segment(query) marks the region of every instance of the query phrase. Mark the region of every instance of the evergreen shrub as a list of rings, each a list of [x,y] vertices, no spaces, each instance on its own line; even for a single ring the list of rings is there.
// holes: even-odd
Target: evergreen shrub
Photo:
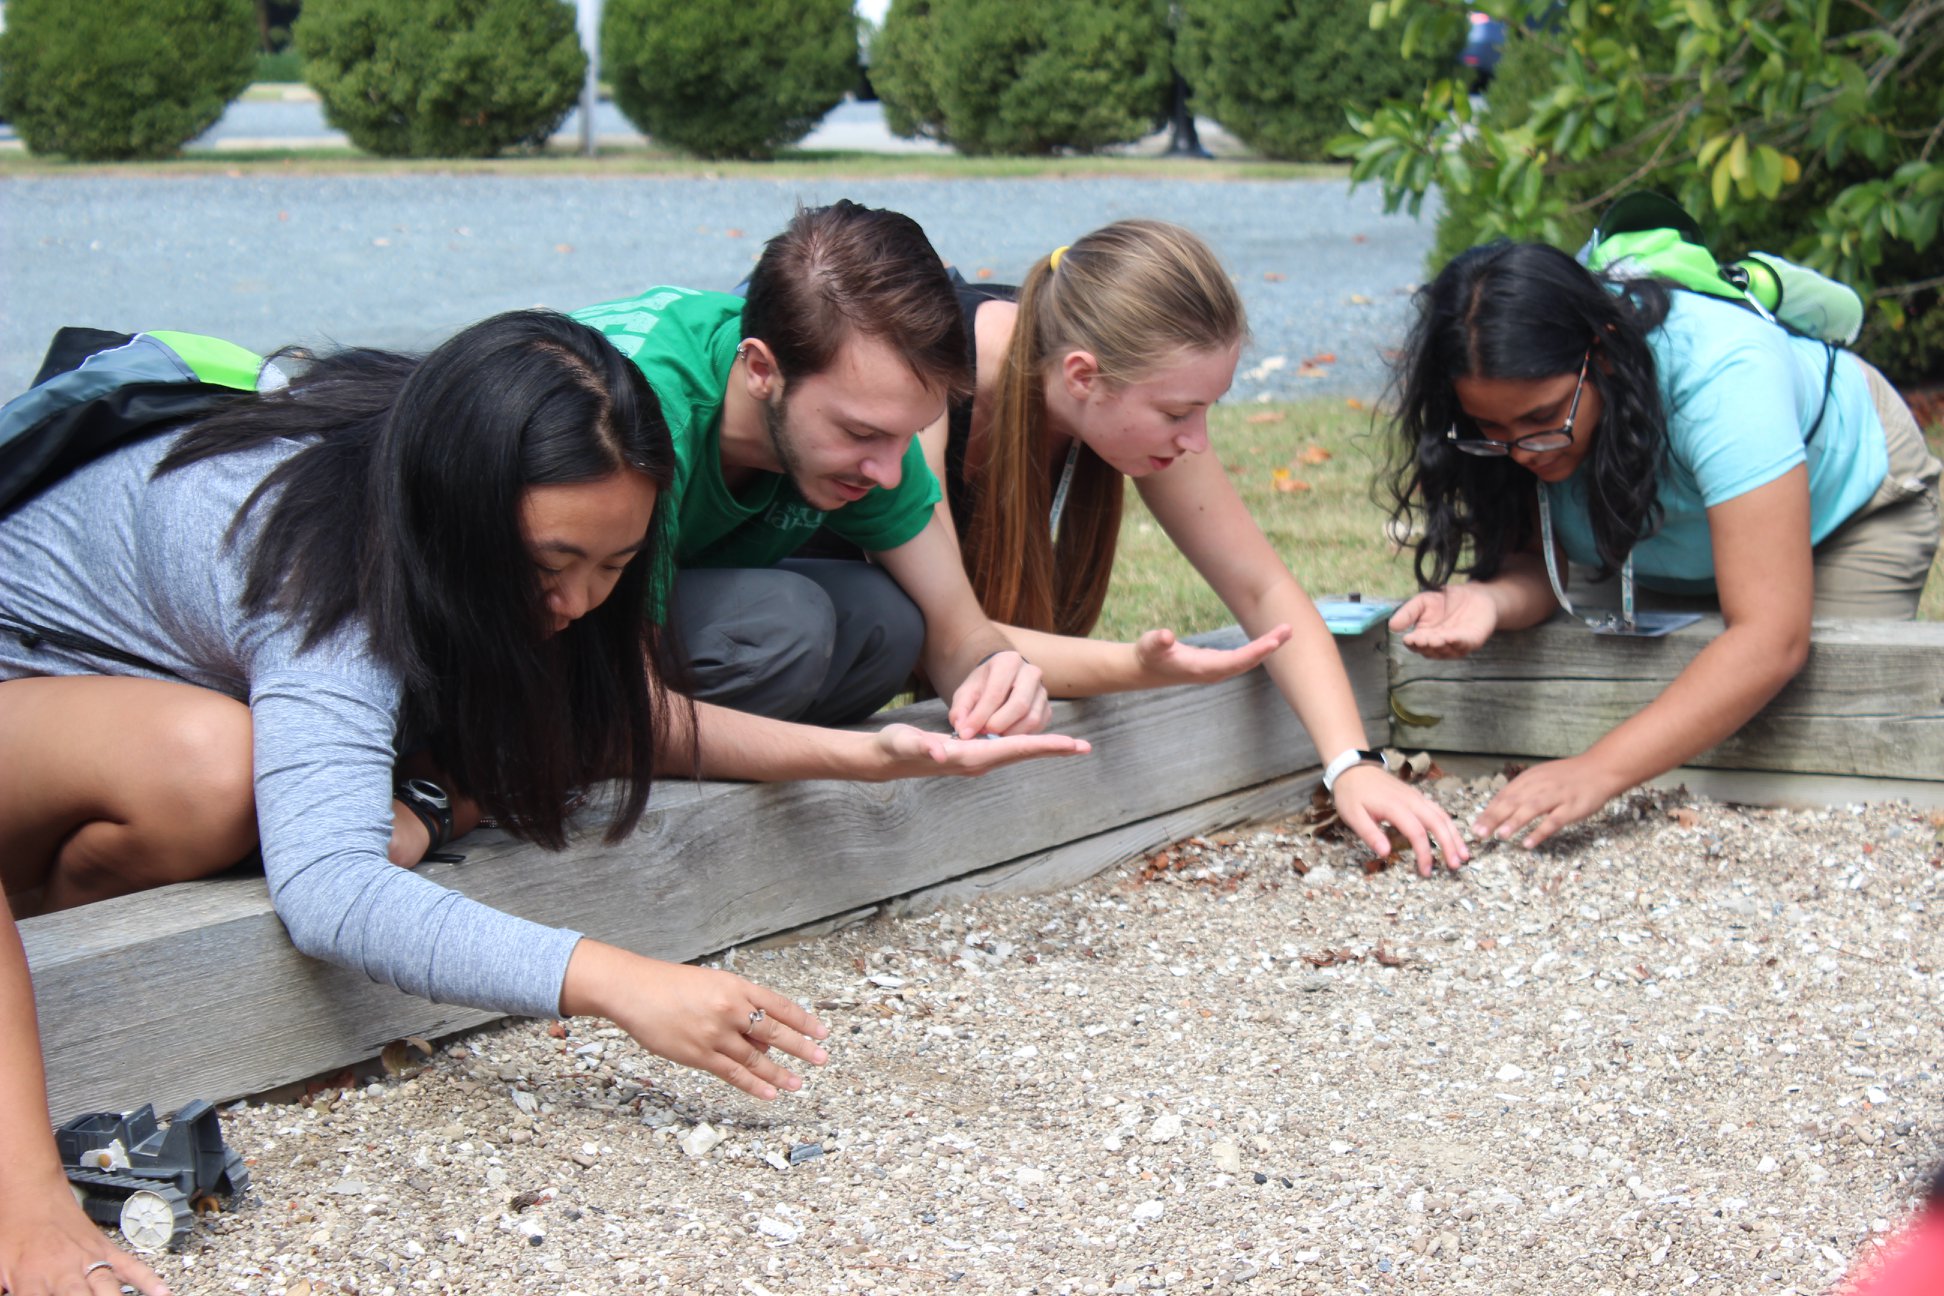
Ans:
[[[601,34],[602,63],[618,107],[636,128],[661,143],[710,158],[765,158],[809,133],[856,83],[858,28],[850,0],[740,0],[724,5],[697,4],[692,0],[607,0]]]
[[[1370,30],[1368,5],[1329,0],[1182,0],[1175,60],[1192,89],[1191,106],[1257,151],[1274,158],[1311,161],[1329,159],[1328,141],[1344,132],[1346,107],[1372,107],[1389,97],[1415,98],[1430,81],[1450,73],[1453,50],[1400,56],[1394,32]]]
[[[6,29],[0,33],[0,111],[32,152],[89,160],[166,157],[210,128],[251,81],[258,37],[252,0],[142,0],[141,4],[103,0],[13,0],[6,7]]]
[[[894,0],[874,70],[892,127],[941,139],[967,154],[1043,155],[1060,151],[1087,152],[1138,140],[1158,127],[1171,108],[1172,72],[1169,50],[1169,4],[1164,0],[1069,0],[1059,5],[1028,5],[1009,0]]]
[[[293,32],[306,79],[321,97],[327,119],[361,149],[387,157],[491,157],[514,145],[541,146],[576,105],[588,65],[577,35],[574,6],[567,0],[306,0]]]

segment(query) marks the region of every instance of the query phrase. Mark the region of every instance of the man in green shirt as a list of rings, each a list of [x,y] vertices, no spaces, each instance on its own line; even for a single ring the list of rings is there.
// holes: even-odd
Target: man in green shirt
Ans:
[[[971,381],[962,318],[948,274],[920,228],[907,217],[846,202],[802,212],[769,244],[751,277],[747,298],[668,287],[577,311],[574,317],[601,331],[648,376],[676,444],[678,475],[661,507],[675,510],[674,563],[661,608],[690,665],[697,698],[776,718],[831,725],[863,718],[898,692],[916,664],[951,705],[950,719],[959,734],[1038,732],[1049,716],[1044,684],[978,607],[955,546],[933,517],[940,492],[915,439]],[[820,527],[869,554],[873,562],[792,557]]]

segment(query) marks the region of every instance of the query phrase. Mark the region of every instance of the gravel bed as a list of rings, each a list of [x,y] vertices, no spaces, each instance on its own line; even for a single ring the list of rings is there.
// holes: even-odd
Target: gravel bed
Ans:
[[[1255,331],[1230,399],[1287,399],[1316,394],[1375,396],[1385,381],[1383,350],[1399,345],[1436,217],[1385,216],[1374,186],[1351,193],[1343,181],[1216,181],[1133,179],[899,180],[452,176],[279,175],[241,169],[232,176],[27,178],[0,181],[0,400],[26,387],[54,330],[69,323],[116,329],[171,328],[212,333],[261,350],[292,343],[427,348],[466,323],[506,309],[543,305],[569,310],[662,283],[729,289],[746,275],[762,241],[785,224],[798,203],[816,205],[844,197],[909,213],[925,226],[939,252],[967,273],[1015,283],[1035,258],[1101,224],[1128,215],[1178,220],[1204,234],[1236,277]]]
[[[1789,812],[1725,806],[1676,793],[1635,793],[1539,853],[1491,849],[1458,876],[1363,871],[1357,850],[1313,836],[1303,817],[1176,849],[1057,896],[1000,899],[729,959],[738,970],[816,1007],[832,1029],[831,1061],[797,1094],[766,1105],[648,1055],[601,1021],[520,1021],[440,1043],[428,1063],[293,1104],[248,1104],[226,1114],[228,1139],[254,1162],[253,1196],[157,1265],[179,1292],[392,1296],[410,1292],[1099,1293],[1142,1292],[1810,1293],[1824,1290],[1902,1218],[1939,1155],[1940,866],[1937,823],[1904,804]],[[1438,778],[1433,793],[1462,813],[1482,803],[1492,783]]]

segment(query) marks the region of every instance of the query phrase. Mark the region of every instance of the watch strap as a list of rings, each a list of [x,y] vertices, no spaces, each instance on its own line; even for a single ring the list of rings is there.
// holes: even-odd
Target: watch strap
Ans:
[[[453,825],[449,798],[442,788],[423,779],[404,779],[395,784],[394,798],[413,813],[425,827],[430,839],[427,852],[439,851],[451,838]]]
[[[1344,751],[1334,758],[1325,769],[1322,780],[1326,792],[1333,792],[1335,783],[1339,777],[1350,769],[1363,764],[1375,764],[1388,770],[1388,761],[1380,751],[1352,748]]]

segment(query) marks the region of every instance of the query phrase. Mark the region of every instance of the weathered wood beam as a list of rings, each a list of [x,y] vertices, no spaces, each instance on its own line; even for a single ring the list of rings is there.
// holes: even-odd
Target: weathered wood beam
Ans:
[[[1075,843],[1314,767],[1318,756],[1262,671],[1221,685],[1121,695],[1058,706],[1054,728],[1092,742],[1088,757],[1033,762],[976,780],[940,779],[878,785],[838,783],[664,785],[635,835],[612,847],[590,832],[554,856],[485,832],[466,839],[464,864],[427,866],[427,875],[486,903],[659,957],[685,960]],[[53,1116],[153,1102],[163,1111],[197,1096],[216,1100],[264,1090],[373,1056],[392,1038],[448,1032],[491,1019],[490,1013],[429,1003],[295,953],[271,908],[262,878],[231,878],[159,889],[21,923],[35,985]],[[1373,740],[1385,732],[1386,649],[1382,630],[1339,642]],[[942,707],[931,702],[900,717],[942,727]]]
[[[1563,616],[1531,630],[1495,636],[1481,651],[1459,660],[1432,660],[1390,643],[1394,743],[1400,747],[1536,757],[1575,755],[1650,702],[1723,628],[1717,616],[1658,640],[1597,636]],[[1807,667],[1739,733],[1688,763],[1699,767],[1927,780],[1944,778],[1944,624],[1876,621],[1816,621]]]

